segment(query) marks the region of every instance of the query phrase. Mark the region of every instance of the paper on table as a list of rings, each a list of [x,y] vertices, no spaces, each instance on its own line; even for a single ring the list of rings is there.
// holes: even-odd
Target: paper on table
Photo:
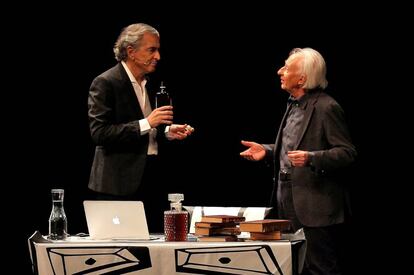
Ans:
[[[247,207],[244,212],[243,215],[246,219],[246,221],[260,220],[264,219],[265,213],[266,208],[262,207]]]

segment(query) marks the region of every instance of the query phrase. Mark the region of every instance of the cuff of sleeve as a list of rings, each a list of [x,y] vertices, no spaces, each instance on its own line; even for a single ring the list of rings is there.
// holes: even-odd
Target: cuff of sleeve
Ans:
[[[307,165],[313,167],[314,167],[314,159],[315,153],[313,152],[308,152],[308,156]]]
[[[166,126],[164,131],[165,135],[167,135],[170,129],[170,126],[168,126],[170,125]]]
[[[169,125],[165,127],[164,133],[165,137],[169,140],[173,140],[174,139],[170,131],[172,125],[175,125],[173,124],[171,125]]]
[[[146,134],[150,131],[151,127],[147,119],[146,118],[144,119],[139,120],[140,129],[141,131],[141,135],[145,135]]]

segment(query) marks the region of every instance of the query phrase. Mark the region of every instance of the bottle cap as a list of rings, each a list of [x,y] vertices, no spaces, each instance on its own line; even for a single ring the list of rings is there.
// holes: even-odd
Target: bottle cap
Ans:
[[[180,202],[180,201],[184,200],[184,195],[180,193],[171,193],[173,194],[168,194],[168,200],[172,202]]]
[[[163,82],[164,81],[161,81],[160,88],[162,91],[166,88],[166,87]]]

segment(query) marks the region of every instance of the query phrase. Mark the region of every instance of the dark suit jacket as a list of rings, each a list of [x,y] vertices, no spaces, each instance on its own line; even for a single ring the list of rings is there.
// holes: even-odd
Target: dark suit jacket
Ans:
[[[134,193],[137,189],[141,181],[145,166],[149,140],[147,135],[141,135],[140,132],[139,120],[144,118],[144,116],[130,80],[126,72],[121,63],[117,65],[95,78],[92,83],[90,88],[88,102],[88,111],[90,130],[93,141],[96,145],[95,154],[91,170],[89,185],[89,189],[99,192],[116,195],[128,195]]]
[[[315,152],[312,162],[312,166],[300,167],[292,167],[292,195],[296,214],[300,222],[306,226],[325,226],[344,222],[345,211],[349,210],[349,200],[346,182],[342,182],[344,168],[353,163],[356,157],[356,151],[349,134],[342,109],[334,99],[322,91],[315,90],[307,92],[309,97],[305,104],[305,114],[299,137],[294,149]],[[267,157],[273,157],[276,173],[279,171],[279,156],[281,147],[282,131],[285,123],[281,123],[276,140],[275,145],[267,145]],[[273,194],[276,194],[278,176],[276,175]],[[281,121],[285,122],[287,115],[287,111]]]

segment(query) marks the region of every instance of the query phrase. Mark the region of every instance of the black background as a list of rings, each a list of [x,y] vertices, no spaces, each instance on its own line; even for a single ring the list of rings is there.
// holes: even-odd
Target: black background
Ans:
[[[373,69],[386,65],[386,51],[379,49],[392,34],[386,21],[392,12],[370,14],[371,19],[367,21],[367,11],[358,7],[340,6],[328,12],[304,7],[289,6],[285,7],[241,6],[234,8],[202,5],[197,6],[144,7],[137,4],[120,6],[101,6],[93,10],[71,6],[25,7],[28,11],[33,9],[29,16],[18,13],[5,34],[5,57],[9,62],[6,69],[10,72],[6,80],[10,88],[4,93],[12,98],[2,104],[6,114],[4,150],[7,154],[6,178],[3,182],[10,203],[9,222],[22,224],[12,231],[15,236],[13,246],[24,274],[31,271],[26,239],[36,230],[46,235],[51,207],[50,188],[65,188],[65,208],[71,234],[86,231],[82,202],[88,195],[87,185],[94,147],[90,138],[87,117],[87,99],[89,86],[94,77],[115,64],[112,47],[121,29],[131,23],[144,22],[156,27],[161,35],[161,59],[156,72],[150,75],[149,87],[153,92],[164,81],[173,99],[174,119],[177,123],[190,123],[196,130],[192,137],[182,142],[174,142],[161,149],[162,169],[165,180],[159,192],[183,192],[186,205],[237,206],[267,206],[272,184],[272,171],[262,163],[247,162],[238,156],[243,149],[239,140],[252,140],[261,143],[273,143],[286,102],[287,93],[281,90],[276,72],[293,47],[311,47],[318,50],[325,58],[328,69],[329,93],[343,106],[352,136],[360,157],[349,178],[354,215],[349,237],[349,270],[353,270],[358,262],[365,259],[364,253],[356,250],[359,239],[354,237],[363,229],[367,229],[380,213],[378,175],[386,165],[376,163],[376,168],[369,168],[373,157],[372,140],[381,124],[381,116],[391,108],[373,104],[380,96],[372,86]]]

